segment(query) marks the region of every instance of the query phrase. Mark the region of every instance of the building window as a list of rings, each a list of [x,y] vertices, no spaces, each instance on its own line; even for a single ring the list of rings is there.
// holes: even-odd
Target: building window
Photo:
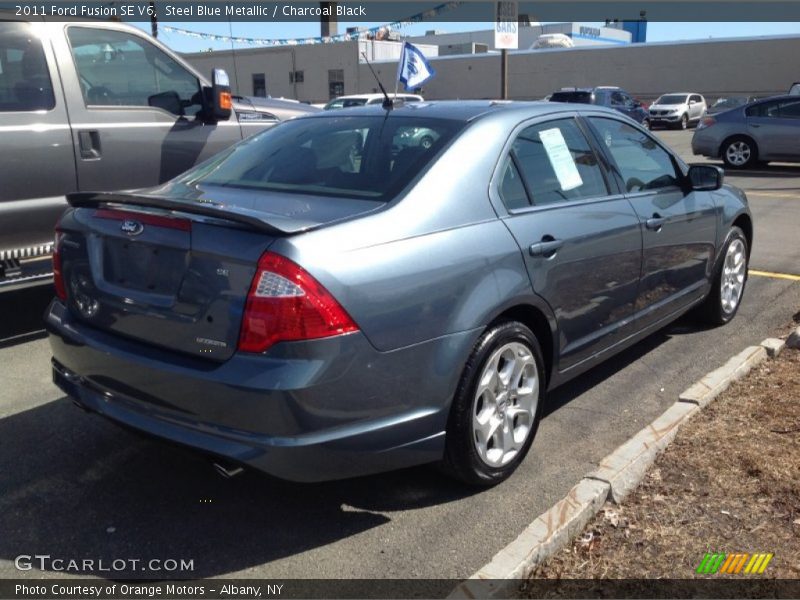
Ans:
[[[333,69],[328,71],[329,87],[329,98],[332,99],[336,98],[344,94],[344,70],[340,69]]]
[[[290,83],[304,83],[304,71],[301,70],[299,71],[290,72]]]
[[[261,73],[252,73],[252,80],[253,96],[258,97],[267,97],[265,74]]]

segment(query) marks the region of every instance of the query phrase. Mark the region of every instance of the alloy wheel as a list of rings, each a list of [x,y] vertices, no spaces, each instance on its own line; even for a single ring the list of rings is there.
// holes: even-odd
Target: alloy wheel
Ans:
[[[520,342],[510,342],[495,351],[486,363],[480,376],[473,404],[472,422],[474,444],[480,459],[490,467],[499,467],[509,463],[524,446],[532,430],[537,409],[540,385],[535,358],[530,348]]]
[[[730,143],[726,149],[725,154],[727,161],[734,166],[743,166],[748,163],[751,157],[752,151],[750,147],[746,142],[740,140]]]
[[[746,251],[744,243],[739,239],[734,239],[728,247],[724,261],[721,282],[721,291],[720,296],[723,311],[727,314],[732,313],[736,308],[740,302],[745,282],[747,262]]]

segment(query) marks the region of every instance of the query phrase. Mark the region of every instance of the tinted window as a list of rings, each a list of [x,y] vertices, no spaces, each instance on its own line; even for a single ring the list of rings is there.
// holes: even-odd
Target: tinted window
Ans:
[[[624,104],[625,100],[625,96],[621,93],[617,91],[611,93],[611,103],[615,105],[619,105]]]
[[[750,117],[777,117],[779,104],[780,103],[774,101],[772,102],[765,102],[750,107],[746,109],[746,115]]]
[[[30,25],[24,23],[0,22],[0,111],[7,112],[49,110],[56,105],[52,86],[41,41],[33,35]]]
[[[181,180],[196,183],[264,190],[332,196],[389,200],[401,190],[430,163],[442,147],[465,125],[459,121],[405,117],[392,118],[339,116],[335,118],[314,118],[286,121],[220,155],[208,163],[185,174]]]
[[[796,119],[800,118],[800,99],[797,100],[785,101],[779,105],[779,116],[783,118],[791,118]]]
[[[585,91],[572,91],[566,92],[562,91],[560,92],[556,92],[551,95],[550,100],[552,102],[580,103],[591,104],[591,92]]]
[[[616,120],[601,118],[591,118],[590,120],[597,129],[601,139],[611,155],[625,184],[625,189],[630,192],[636,192],[680,185],[675,168],[668,152],[658,145],[655,140],[638,129]]]
[[[511,157],[508,157],[502,171],[502,177],[499,190],[501,198],[508,209],[512,210],[529,206],[530,202],[519,172]]]
[[[524,130],[517,138],[512,147],[512,156],[518,165],[534,205],[541,205],[567,200],[604,196],[608,193],[601,169],[593,152],[584,136],[573,119],[565,119],[535,125]]]
[[[692,95],[690,98],[691,101],[694,101],[699,103],[703,102],[703,98],[701,96],[697,95]]]
[[[118,31],[78,27],[69,27],[68,34],[79,75],[83,95],[87,105],[102,106],[164,106],[158,99],[159,94],[178,93],[185,114],[194,116],[201,108],[200,87],[198,79],[169,56],[151,44],[137,36]]]

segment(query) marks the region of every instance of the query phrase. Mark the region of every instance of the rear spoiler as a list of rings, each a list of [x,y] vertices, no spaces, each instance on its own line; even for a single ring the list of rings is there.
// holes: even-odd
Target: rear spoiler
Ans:
[[[240,207],[205,201],[201,202],[184,201],[166,197],[123,192],[77,192],[67,194],[66,198],[70,206],[77,208],[89,208],[123,206],[127,208],[134,206],[154,208],[177,212],[204,216],[236,223],[267,234],[284,236],[309,230],[320,224],[312,221],[304,221]]]

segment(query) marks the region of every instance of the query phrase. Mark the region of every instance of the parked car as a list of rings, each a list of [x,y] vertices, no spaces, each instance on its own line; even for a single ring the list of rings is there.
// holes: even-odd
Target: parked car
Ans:
[[[800,99],[796,94],[766,99],[704,118],[698,126],[692,140],[693,154],[714,158],[721,158],[729,168],[751,167],[757,164],[765,164],[771,161],[800,162]]]
[[[232,99],[224,71],[216,82],[209,81],[178,56],[138,28],[119,23],[98,21],[77,23],[27,22],[3,12],[0,16],[0,222],[0,292],[51,282],[52,227],[66,206],[65,193],[80,191],[97,191],[145,187],[164,182],[245,137],[294,116],[311,109],[297,103]]]
[[[326,110],[338,109],[377,104],[380,105],[384,102],[385,98],[382,93],[374,93],[372,94],[359,94],[355,95],[341,96],[327,103],[323,108]],[[395,95],[390,93],[390,98],[395,98],[406,103],[421,102],[425,99],[421,95],[411,94],[399,93]]]
[[[615,111],[587,105],[474,101],[428,103],[385,111],[379,105],[318,114],[283,122],[159,187],[127,193],[72,194],[56,232],[55,279],[57,294],[46,315],[55,383],[82,407],[139,430],[211,453],[226,474],[244,465],[292,480],[313,481],[347,477],[438,461],[454,476],[471,484],[492,485],[511,475],[529,451],[549,391],[699,306],[709,323],[723,324],[735,317],[745,287],[753,227],[744,192],[723,184],[723,169],[711,165],[687,166],[657,138]],[[439,134],[434,143],[393,151],[404,132],[422,127]]]
[[[609,107],[629,117],[647,129],[651,124],[648,111],[621,88],[608,86],[603,86],[592,88],[564,88],[552,94],[549,100],[551,102],[561,102],[587,104]]]
[[[707,108],[706,101],[702,95],[693,93],[670,93],[661,96],[650,105],[649,110],[651,125],[665,125],[682,129],[687,129],[689,125],[698,123],[705,113]]]
[[[754,96],[727,96],[729,97],[718,98],[706,111],[706,115],[709,116],[748,104],[757,100],[758,98]]]

